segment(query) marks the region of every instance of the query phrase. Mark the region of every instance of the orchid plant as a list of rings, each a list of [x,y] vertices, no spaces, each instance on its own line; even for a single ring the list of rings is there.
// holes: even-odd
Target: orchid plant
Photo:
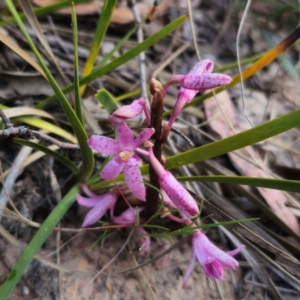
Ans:
[[[169,211],[164,210],[162,216],[191,227],[192,236],[192,253],[190,265],[184,277],[183,287],[187,286],[187,281],[197,257],[205,272],[210,278],[223,279],[224,273],[223,268],[235,269],[239,263],[232,257],[241,251],[243,245],[228,253],[224,252],[210,242],[203,232],[195,227],[200,211],[196,202],[189,192],[176,179],[170,172],[166,171],[162,154],[162,148],[177,117],[183,109],[184,105],[192,100],[198,92],[231,83],[231,78],[222,74],[212,74],[214,63],[207,59],[196,64],[188,74],[184,75],[177,74],[170,77],[164,88],[158,81],[152,80],[150,84],[150,91],[153,97],[150,111],[147,105],[145,99],[141,98],[134,101],[129,105],[124,105],[110,114],[109,119],[116,130],[116,139],[104,136],[92,135],[88,141],[88,147],[102,154],[112,156],[112,157],[99,174],[105,180],[113,180],[122,172],[124,173],[126,188],[142,203],[137,207],[130,207],[118,216],[115,216],[114,209],[118,199],[118,188],[99,196],[94,194],[83,184],[82,189],[89,198],[85,198],[78,194],[77,199],[79,205],[92,208],[86,216],[81,226],[85,227],[95,223],[109,211],[109,218],[112,223],[119,225],[131,226],[135,225],[135,231],[140,234],[141,251],[143,255],[150,247],[150,239],[142,225],[152,216],[146,210],[151,206],[157,210],[159,201],[164,199],[164,205],[172,209],[176,208],[180,212],[180,217],[176,216]],[[168,124],[162,121],[163,100],[171,84],[181,84],[177,100]],[[143,111],[146,119],[143,123],[144,129],[134,139],[134,133],[127,124],[127,120],[139,116]],[[142,160],[137,154],[148,158],[150,170],[150,185],[146,188],[139,166]],[[153,187],[161,191],[161,198],[158,192],[150,194]]]

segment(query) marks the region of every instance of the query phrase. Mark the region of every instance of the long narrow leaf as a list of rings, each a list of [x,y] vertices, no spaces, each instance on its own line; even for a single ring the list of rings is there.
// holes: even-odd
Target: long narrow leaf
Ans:
[[[23,252],[21,256],[8,277],[0,289],[0,299],[4,300],[8,299],[9,296],[19,281],[36,254],[51,233],[53,229],[61,219],[70,207],[75,201],[75,196],[79,191],[78,184],[69,191],[65,197],[61,200],[41,226],[27,247]]]
[[[299,109],[291,113],[282,116],[258,126],[227,138],[196,148],[174,156],[167,159],[167,168],[170,169],[184,165],[201,161],[221,155],[256,143],[286,131],[300,125],[300,109]]]
[[[91,74],[85,77],[80,80],[80,86],[87,84],[92,81],[104,75],[113,70],[126,63],[141,53],[145,51],[154,44],[169,34],[184,23],[187,19],[187,16],[181,16],[148,38],[122,55],[106,65],[94,69]],[[36,108],[40,108],[50,103],[57,98],[53,95],[36,105]],[[73,84],[63,89],[63,93],[68,93],[74,89],[74,85]]]
[[[275,189],[280,190],[300,193],[300,181],[291,180],[277,179],[262,178],[242,176],[232,176],[217,175],[213,176],[193,176],[185,177],[187,176],[177,177],[178,181],[188,181],[211,182],[215,182],[232,184],[241,185],[246,185],[255,187],[259,187]]]
[[[84,69],[82,76],[83,77],[84,77],[90,74],[93,68],[103,40],[109,25],[111,17],[117,2],[117,0],[105,0],[100,17],[99,21],[98,22],[91,49],[86,63]],[[80,91],[81,96],[84,92],[86,85],[82,85]]]
[[[77,175],[79,173],[79,169],[76,165],[76,164],[66,157],[55,151],[43,145],[30,141],[18,138],[14,138],[13,141],[16,143],[21,145],[30,147],[34,149],[42,152],[52,157],[63,164],[67,167],[73,172]]]
[[[165,168],[169,169],[176,168],[185,165],[198,162],[224,154],[259,142],[286,131],[300,125],[300,109],[282,116],[251,129],[224,139],[214,142],[208,144],[173,156],[166,159],[167,164]],[[100,189],[110,184],[110,182],[100,182],[92,185],[90,189],[95,190]],[[148,165],[145,165],[140,168],[143,175],[148,173]],[[122,174],[115,178],[116,183],[118,181],[124,180],[123,174]]]
[[[79,86],[79,71],[78,50],[78,34],[77,21],[76,12],[74,4],[72,6],[72,27],[73,35],[74,55],[74,77],[75,105],[75,110],[76,114],[82,125],[84,124],[81,107],[80,87]]]
[[[43,60],[35,45],[32,40],[27,31],[14,6],[11,0],[4,0],[8,8],[16,20],[16,21],[28,43],[30,47],[34,53],[39,63],[48,79],[51,86],[54,91],[56,96],[68,119],[73,129],[76,134],[80,146],[83,163],[79,179],[84,180],[88,179],[92,173],[94,165],[94,157],[92,151],[88,146],[86,142],[88,138],[84,128],[80,122],[62,91],[49,70]]]

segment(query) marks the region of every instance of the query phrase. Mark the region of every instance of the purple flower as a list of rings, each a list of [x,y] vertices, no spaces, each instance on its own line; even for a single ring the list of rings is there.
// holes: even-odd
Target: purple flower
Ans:
[[[144,129],[135,140],[133,133],[124,121],[117,125],[118,141],[104,136],[92,136],[88,141],[88,145],[93,149],[101,153],[108,155],[112,155],[113,157],[107,164],[100,173],[100,176],[106,180],[112,180],[123,171],[127,185],[134,195],[141,200],[145,200],[145,186],[141,181],[143,180],[138,164],[141,160],[138,156],[134,155],[134,151],[142,144],[150,138],[154,132],[153,128]]]
[[[113,214],[113,210],[117,199],[117,195],[116,191],[111,191],[105,194],[101,195],[97,195],[93,193],[88,189],[86,185],[82,184],[82,188],[86,195],[87,195],[91,198],[85,198],[78,194],[76,196],[77,201],[79,205],[87,207],[92,207],[92,208],[85,217],[82,227],[86,227],[95,223],[105,214],[107,210],[110,210],[111,214]]]
[[[165,95],[170,85],[178,83],[182,84],[180,90],[179,88],[178,97],[176,103],[173,109],[172,114],[169,121],[170,128],[179,114],[182,110],[186,103],[189,103],[195,96],[199,91],[213,88],[230,83],[232,80],[230,77],[225,75],[216,73],[212,74],[211,73],[213,69],[214,65],[212,61],[208,59],[201,61],[195,65],[189,73],[185,75],[175,75],[171,76],[165,86],[164,91],[164,95]]]
[[[234,250],[226,253],[221,250],[212,243],[209,240],[199,229],[193,234],[192,245],[192,254],[189,266],[183,280],[183,288],[185,288],[189,277],[194,265],[196,256],[200,263],[203,267],[205,272],[210,278],[222,280],[224,276],[224,267],[229,268],[234,270],[238,266],[238,262],[232,257],[240,252],[244,248],[244,244],[240,246]]]
[[[166,171],[156,158],[153,153],[152,147],[149,147],[149,156],[150,162],[152,166],[159,178],[159,183],[161,188],[167,195],[172,201],[176,207],[182,213],[188,218],[192,218],[199,214],[199,209],[195,201],[191,195],[187,191],[175,178],[170,172]]]
[[[109,120],[114,124],[118,124],[128,119],[131,119],[136,117],[144,110],[146,114],[148,111],[146,104],[146,100],[144,98],[140,98],[136,100],[135,100],[129,105],[125,105],[117,109],[109,116]]]

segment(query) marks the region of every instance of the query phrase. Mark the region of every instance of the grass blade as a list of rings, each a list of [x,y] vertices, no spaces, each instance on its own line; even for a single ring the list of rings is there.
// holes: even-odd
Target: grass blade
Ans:
[[[246,185],[256,187],[261,187],[274,189],[292,192],[300,193],[300,181],[292,180],[261,178],[257,177],[237,176],[233,176],[216,175],[212,176],[192,176],[188,177],[184,176],[180,177],[177,177],[178,181],[188,181],[211,182],[215,182],[232,184],[241,185]]]
[[[67,167],[73,172],[77,175],[79,173],[79,169],[76,165],[76,164],[66,157],[55,151],[43,145],[30,141],[18,138],[14,138],[13,140],[14,142],[23,146],[27,146],[39,151],[40,151],[52,157],[63,164]]]
[[[85,77],[91,73],[103,40],[109,25],[111,17],[117,2],[117,0],[105,0],[100,17],[98,22],[91,49],[86,63],[83,72],[82,77]],[[80,94],[83,95],[86,85],[82,85],[80,90]]]
[[[84,122],[82,114],[81,105],[80,89],[79,84],[79,71],[78,50],[78,34],[77,21],[76,12],[74,4],[72,4],[72,27],[73,35],[74,55],[74,81],[75,101],[75,111],[78,118],[82,125],[84,125]]]
[[[118,105],[112,95],[105,89],[101,89],[95,96],[100,103],[101,103],[108,113],[108,114],[112,114],[117,108],[118,110]]]

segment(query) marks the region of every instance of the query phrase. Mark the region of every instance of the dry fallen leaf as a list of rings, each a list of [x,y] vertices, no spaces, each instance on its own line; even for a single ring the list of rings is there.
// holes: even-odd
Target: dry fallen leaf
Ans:
[[[228,154],[232,162],[240,172],[240,173],[250,177],[270,178],[267,168],[257,154],[253,147],[249,146],[248,145],[247,150],[241,149],[234,152],[239,154],[239,156],[233,153]],[[290,209],[284,204],[287,202],[287,198],[284,192],[278,190],[262,188],[257,188],[260,193],[276,215],[294,231],[298,234],[300,233],[298,221]],[[220,115],[220,109],[214,97],[205,101],[204,103],[206,115],[211,128],[223,138],[229,137],[234,134],[227,121],[221,113]],[[234,129],[235,133],[241,132],[241,131],[235,109],[227,91],[225,91],[217,95],[217,99],[221,108]],[[263,167],[263,169],[256,166],[256,164]],[[253,164],[247,161],[253,161]],[[246,160],[242,157],[246,157]],[[254,156],[255,162],[253,159]]]
[[[116,7],[111,18],[111,22],[121,24],[126,24],[134,22],[135,20],[131,7]],[[76,5],[76,11],[77,15],[99,14],[103,5],[103,1],[94,1],[89,3]],[[144,18],[149,15],[153,8],[153,0],[149,1],[145,1],[136,4],[137,9],[141,17]],[[165,1],[156,7],[153,17],[154,18],[157,16],[162,15],[171,5],[173,1]],[[33,0],[33,3],[39,6],[43,7],[57,2],[57,0]],[[67,7],[56,12],[62,14],[71,14],[71,7]]]

